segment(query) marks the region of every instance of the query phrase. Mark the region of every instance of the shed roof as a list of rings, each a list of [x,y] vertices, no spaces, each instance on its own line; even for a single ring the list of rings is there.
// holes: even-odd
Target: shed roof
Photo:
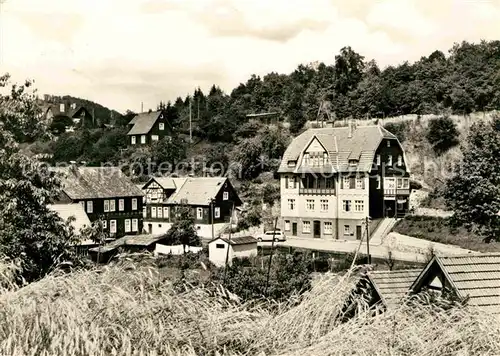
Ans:
[[[295,138],[288,147],[283,156],[278,172],[283,173],[296,173],[300,166],[299,159],[306,148],[315,137],[324,146],[327,151],[331,165],[329,169],[333,172],[341,172],[350,171],[367,172],[371,170],[376,150],[379,146],[382,139],[392,139],[397,140],[397,137],[379,125],[371,126],[360,126],[352,129],[352,137],[349,137],[349,127],[337,127],[331,128],[309,129]],[[292,167],[288,166],[288,161],[297,161],[296,166]],[[357,160],[356,166],[349,165],[349,160]]]
[[[431,260],[423,271],[414,282],[410,288],[415,292],[419,292],[424,285],[424,282],[442,272],[452,288],[454,288],[458,296],[463,299],[469,297],[468,305],[479,307],[488,312],[496,314],[500,314],[500,253],[471,253],[466,255],[444,256],[436,256]]]
[[[165,237],[162,235],[156,235],[145,234],[141,235],[127,235],[113,241],[105,245],[100,247],[100,253],[106,253],[112,251],[120,247],[125,246],[132,246],[147,247],[163,239]],[[90,251],[95,252],[99,252],[99,246],[94,248],[90,249]]]
[[[373,271],[368,273],[367,277],[379,295],[383,303],[388,307],[396,306],[410,291],[410,287],[415,280],[420,274],[422,270],[420,269],[409,269],[407,270],[383,271]]]
[[[151,112],[147,112],[138,114],[137,116],[132,119],[129,123],[134,125],[128,133],[128,135],[140,135],[149,133],[162,112],[160,111],[153,111]]]
[[[76,200],[85,199],[125,197],[130,197],[143,196],[143,192],[117,167],[63,167],[51,168],[51,170],[65,174],[62,180],[63,191],[71,198]]]
[[[253,244],[257,244],[258,241],[253,237],[251,236],[240,236],[236,237],[229,238],[223,237],[219,237],[210,241],[209,244],[214,242],[220,239],[227,243],[231,245],[242,245]]]

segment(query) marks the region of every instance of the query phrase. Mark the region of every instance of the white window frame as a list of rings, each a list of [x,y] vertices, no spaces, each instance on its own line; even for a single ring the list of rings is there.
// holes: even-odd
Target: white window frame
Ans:
[[[159,136],[157,135],[152,135],[151,138],[152,141],[158,141],[159,140]]]
[[[381,177],[379,176],[377,176],[377,185],[376,189],[381,189]]]
[[[363,185],[364,181],[363,183],[364,178],[361,178],[357,177],[356,180],[356,189],[361,190],[363,189]]]
[[[117,221],[115,220],[110,220],[110,233],[113,234],[117,233]]]
[[[163,211],[162,207],[158,207],[157,210],[157,218],[162,219],[163,219]]]
[[[381,155],[379,154],[377,154],[376,158],[376,162],[377,166],[380,166],[381,164]]]
[[[159,130],[163,131],[165,128],[165,124],[163,123],[159,123]]]
[[[103,220],[102,223],[102,227],[103,229],[107,229],[107,220]]]
[[[138,202],[137,198],[133,198],[132,201],[132,210],[134,210],[134,211],[138,209]]]
[[[286,231],[290,231],[291,227],[290,220],[285,220],[284,223],[284,230]]]
[[[295,209],[295,199],[288,199],[288,208],[290,211],[294,211]]]
[[[306,210],[309,211],[314,211],[315,209],[315,200],[311,199],[307,199],[306,202]]]
[[[90,200],[86,202],[87,211],[85,212],[89,213],[93,213],[93,201]]]
[[[358,212],[363,212],[364,210],[364,201],[362,200],[355,200],[355,205],[354,203],[355,211]]]
[[[323,212],[328,212],[329,208],[329,201],[327,200],[320,200],[320,211]]]
[[[410,188],[409,179],[410,178],[403,178],[403,189],[408,189]]]
[[[288,187],[289,189],[293,189],[297,188],[295,186],[295,177],[291,176],[293,177],[289,177],[287,178],[288,180]]]
[[[388,166],[392,166],[393,164],[392,159],[392,155],[388,155]]]
[[[229,192],[225,191],[224,193],[223,191],[223,200],[228,200],[229,198]]]
[[[169,217],[169,209],[168,207],[164,207],[163,209],[163,213],[164,219],[168,219]]]
[[[151,218],[156,218],[157,216],[156,207],[151,207]]]
[[[124,199],[119,199],[119,211],[124,211],[125,209],[125,203]]]
[[[324,222],[324,234],[327,235],[331,235],[333,232],[332,227],[333,229],[333,225],[332,222]],[[327,227],[328,225],[328,229]]]
[[[403,164],[403,162],[402,155],[398,155],[398,166],[402,166]]]
[[[350,177],[343,177],[343,188],[346,189],[350,189]]]
[[[220,218],[220,207],[215,207],[214,210],[214,217],[216,218]]]
[[[110,200],[109,203],[109,211],[111,212],[115,212],[116,210],[116,202],[113,198],[113,200]]]
[[[141,144],[146,144],[146,135],[141,135]]]
[[[399,189],[403,189],[403,179],[401,178],[397,178],[396,181],[396,188]]]
[[[197,210],[197,219],[199,220],[203,219],[203,208],[198,207]]]
[[[303,229],[303,233],[310,233],[311,231],[311,222],[309,221],[303,221],[302,224]]]
[[[388,148],[391,147],[391,143],[390,140],[387,140],[387,146]]]
[[[350,212],[352,211],[351,200],[343,200],[343,204],[342,206],[343,212]]]
[[[134,136],[131,136],[131,144],[134,145],[136,144],[136,136],[132,135]]]
[[[145,205],[143,208],[143,217],[146,218],[147,216],[147,208]]]
[[[350,236],[351,234],[351,232],[350,225],[344,225],[344,235],[346,235]]]
[[[132,232],[138,232],[138,219],[132,219]]]
[[[104,208],[103,206],[104,212],[109,212],[109,200],[104,200],[104,204],[103,202]]]
[[[124,223],[125,228],[124,229],[125,233],[130,232],[131,232],[131,220],[129,219],[125,219]]]

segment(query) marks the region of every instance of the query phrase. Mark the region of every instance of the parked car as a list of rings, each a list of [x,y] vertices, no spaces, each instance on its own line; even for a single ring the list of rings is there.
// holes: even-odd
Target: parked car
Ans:
[[[260,242],[272,242],[273,240],[273,235],[274,237],[274,241],[277,242],[282,241],[286,241],[286,237],[284,233],[280,230],[276,229],[278,230],[272,231],[273,230],[264,232],[264,233],[257,236],[257,240]]]

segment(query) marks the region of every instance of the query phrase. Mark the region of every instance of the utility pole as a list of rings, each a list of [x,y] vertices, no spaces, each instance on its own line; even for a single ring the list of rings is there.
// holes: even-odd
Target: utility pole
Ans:
[[[266,281],[266,285],[264,295],[268,294],[267,293],[268,288],[269,284],[271,267],[274,249],[275,238],[276,228],[277,230],[278,217],[276,217],[274,226],[272,243],[271,248],[270,260],[269,261],[267,274]]]
[[[192,116],[191,99],[190,97],[189,104],[189,127],[190,141],[192,144]]]
[[[370,243],[369,227],[370,217],[368,216],[367,215],[365,223],[366,235],[367,252],[368,264],[371,264],[371,260],[370,251],[369,247]]]
[[[144,111],[143,106],[143,102],[141,102],[141,113],[145,112]]]
[[[211,221],[212,237],[212,241],[214,238],[214,199],[211,199]]]
[[[232,219],[234,211],[234,207],[235,203],[233,202],[230,219],[230,227],[228,240],[228,244],[226,252],[226,257],[225,261],[224,270],[223,284],[226,285],[226,274],[227,268],[229,261],[229,251],[231,239],[232,225]]]

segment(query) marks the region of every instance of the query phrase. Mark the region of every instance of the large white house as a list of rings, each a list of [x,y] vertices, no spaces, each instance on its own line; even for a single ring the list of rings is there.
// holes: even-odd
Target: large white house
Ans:
[[[281,182],[281,222],[287,236],[310,237],[328,239],[361,239],[365,231],[364,224],[367,217],[374,219],[385,217],[402,216],[407,212],[410,192],[408,172],[404,151],[396,136],[380,126],[355,127],[350,125],[347,127],[310,129],[295,138],[285,152],[278,171]]]

